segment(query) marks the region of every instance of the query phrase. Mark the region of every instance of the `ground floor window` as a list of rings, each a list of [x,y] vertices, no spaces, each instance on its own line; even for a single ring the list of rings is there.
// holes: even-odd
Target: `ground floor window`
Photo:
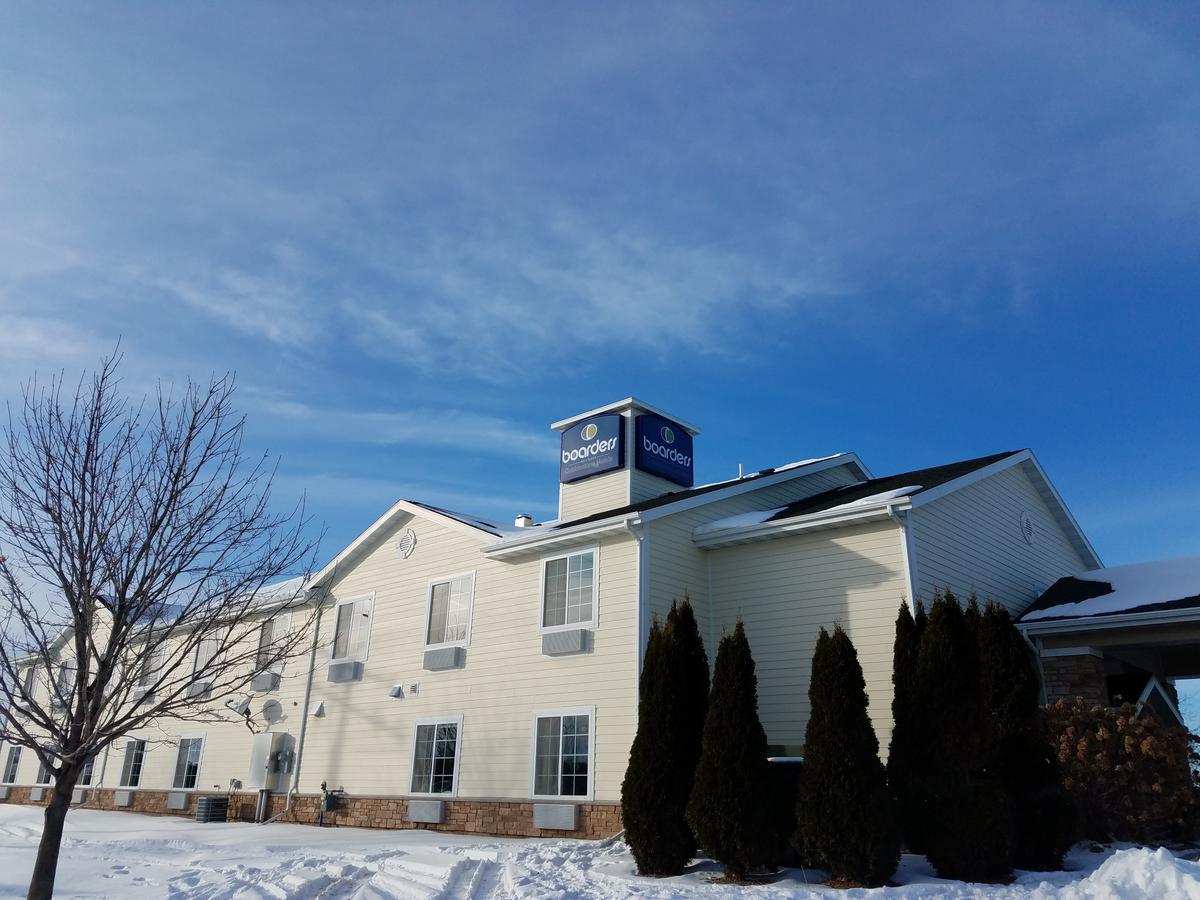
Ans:
[[[90,757],[85,760],[79,776],[77,780],[77,785],[82,786],[90,786],[94,771],[94,757]]]
[[[534,749],[534,777],[533,796],[538,797],[589,797],[591,788],[590,776],[592,753],[592,735],[594,714],[593,710],[564,710],[538,713],[535,718]]]
[[[51,781],[51,775],[50,771],[46,765],[39,761],[39,768],[35,783],[39,785],[49,784]]]
[[[180,738],[173,782],[173,787],[177,789],[192,789],[196,787],[203,743],[203,738],[198,737]]]
[[[12,746],[9,750],[4,769],[3,778],[4,783],[10,784],[15,783],[19,767],[21,752],[22,747],[16,746]]]
[[[145,752],[145,740],[130,739],[126,745],[120,781],[120,787],[139,787]]]
[[[453,794],[455,790],[461,727],[462,721],[461,717],[453,719],[417,722],[415,728],[412,775],[410,790],[416,794]]]

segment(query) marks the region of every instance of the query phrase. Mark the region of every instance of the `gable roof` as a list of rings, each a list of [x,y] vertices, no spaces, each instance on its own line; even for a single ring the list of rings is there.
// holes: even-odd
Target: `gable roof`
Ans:
[[[1132,613],[1148,613],[1192,609],[1200,610],[1200,556],[1138,563],[1093,570],[1061,578],[1042,594],[1018,620],[1023,623],[1039,621],[1060,621],[1066,619],[1095,619]]]
[[[836,488],[795,502],[780,509],[766,521],[776,521],[821,512],[854,504],[882,503],[901,496],[911,498],[1017,454],[1023,451],[1007,451],[991,455],[862,481],[855,484]]]

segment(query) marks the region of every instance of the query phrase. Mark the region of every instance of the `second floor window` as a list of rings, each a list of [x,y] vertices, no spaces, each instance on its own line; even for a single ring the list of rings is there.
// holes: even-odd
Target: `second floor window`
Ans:
[[[282,661],[279,657],[290,627],[290,614],[285,613],[263,622],[260,627],[255,669],[261,672],[271,671],[278,674],[282,667]]]
[[[546,629],[571,627],[591,624],[595,622],[596,550],[586,551],[546,560],[544,566],[542,627]]]
[[[468,639],[473,598],[474,574],[466,574],[434,582],[430,586],[428,617],[425,640],[426,646],[435,646],[449,644],[465,644]]]
[[[32,697],[36,688],[36,682],[37,670],[35,666],[31,665],[25,671],[23,681],[23,688],[26,695]]]
[[[3,782],[7,784],[15,783],[18,772],[22,748],[19,746],[11,746],[9,750],[3,773]]]
[[[212,681],[212,675],[210,668],[219,648],[219,641],[215,638],[203,638],[196,647],[194,661],[193,676],[198,679]]]
[[[352,660],[365,661],[369,643],[373,600],[372,596],[353,600],[343,601],[337,606],[332,656],[333,660]]]
[[[152,691],[164,666],[165,653],[163,647],[159,646],[145,652],[138,674],[138,687],[144,692]]]
[[[145,752],[145,740],[129,739],[126,744],[120,780],[120,787],[139,787]]]

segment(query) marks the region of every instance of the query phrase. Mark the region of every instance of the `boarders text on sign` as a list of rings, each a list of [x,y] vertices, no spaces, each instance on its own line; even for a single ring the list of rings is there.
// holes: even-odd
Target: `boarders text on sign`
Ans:
[[[596,416],[575,424],[561,433],[560,483],[569,483],[603,473],[619,469],[624,466],[624,418],[618,414]]]
[[[636,417],[636,432],[635,464],[639,469],[654,474],[685,487],[691,487],[694,482],[693,453],[693,436],[676,423],[656,415],[646,414]]]

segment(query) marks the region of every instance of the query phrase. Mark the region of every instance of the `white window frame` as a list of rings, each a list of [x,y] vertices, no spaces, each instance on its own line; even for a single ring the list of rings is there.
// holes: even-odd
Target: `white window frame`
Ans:
[[[121,756],[121,767],[118,776],[118,787],[124,789],[136,790],[142,787],[141,781],[146,769],[146,759],[148,755],[149,744],[145,739],[130,737],[125,742]],[[133,785],[125,784],[125,775],[124,766],[125,758],[128,752],[128,747],[131,742],[140,742],[142,745],[142,756],[141,765],[138,772],[138,783]]]
[[[407,794],[411,796],[439,799],[452,799],[458,796],[461,777],[461,761],[463,737],[463,715],[455,715],[428,717],[414,720],[412,724],[412,735],[409,754],[410,764],[407,783]],[[417,735],[419,726],[440,725],[453,724],[457,727],[456,737],[453,784],[451,792],[417,792],[412,790],[412,780],[415,772]]]
[[[375,591],[338,600],[333,608],[333,623],[330,648],[330,662],[356,661],[364,664],[368,658],[374,622],[374,609]],[[347,656],[341,657],[335,656],[337,641],[337,626],[341,607],[350,604],[358,603],[369,600],[370,606],[369,624],[364,649],[361,656]]]
[[[175,760],[171,775],[172,791],[185,791],[189,792],[203,789],[200,785],[200,775],[203,770],[204,753],[207,747],[206,733],[188,733],[176,735],[175,754]],[[178,767],[179,752],[183,740],[199,740],[201,744],[200,754],[197,761],[196,780],[196,785],[190,788],[175,786],[174,784],[176,771]],[[145,762],[145,756],[143,752],[143,771]]]
[[[9,745],[8,750],[4,758],[4,767],[0,774],[4,779],[1,783],[8,785],[18,784],[17,777],[20,771],[20,766],[23,755],[23,748],[18,745]],[[7,770],[12,756],[15,752],[16,756],[16,765],[11,779],[6,778],[8,774]]]
[[[39,760],[39,766],[37,774],[35,777],[35,785],[44,786],[52,784],[53,780],[53,776],[49,769],[44,763]]]
[[[286,635],[291,629],[291,611],[286,611],[263,620],[258,629],[259,641],[255,655],[255,670],[258,671],[258,656],[261,651],[261,639],[262,631],[268,624],[272,625],[273,639],[277,630],[274,623],[283,622],[282,632]],[[260,670],[264,672],[269,672],[281,676],[286,663],[286,659],[279,659],[274,666]]]
[[[535,800],[545,800],[569,802],[593,801],[595,791],[596,706],[588,707],[538,709],[533,712],[531,729],[529,775],[530,797]],[[589,717],[588,766],[588,792],[584,795],[540,794],[536,793],[537,777],[537,724],[539,719],[552,717],[585,716]],[[560,767],[560,789],[561,787],[561,729],[560,731],[559,763]]]
[[[154,686],[160,678],[166,665],[166,648],[160,643],[153,647],[147,648],[139,661],[135,684],[139,700],[142,696],[153,695]],[[157,659],[157,666],[151,669],[151,667]]]
[[[600,549],[598,545],[588,546],[541,558],[538,615],[539,632],[543,634],[597,627],[599,602],[598,579],[600,564]],[[545,625],[546,601],[546,570],[549,563],[561,559],[566,559],[591,552],[593,558],[592,571],[592,591],[591,616],[589,620],[552,626]]]
[[[25,692],[31,700],[35,698],[37,686],[37,665],[30,664],[25,670],[22,676],[22,685]]]
[[[201,669],[211,670],[204,677],[211,683],[213,664],[220,654],[221,648],[221,639],[214,637],[204,637],[196,645],[193,653],[192,672],[192,681],[201,680]],[[201,653],[210,645],[213,649],[203,667],[200,664]]]
[[[453,647],[465,647],[469,646],[472,628],[474,599],[476,583],[476,569],[447,576],[428,579],[426,594],[426,604],[423,628],[423,646],[425,650]],[[467,605],[466,635],[459,640],[429,643],[429,628],[432,611],[432,598],[435,585],[452,582],[462,578],[470,578],[470,588]]]
[[[94,755],[86,758],[80,770],[79,779],[76,784],[81,787],[93,787],[92,782],[96,778],[95,761],[96,757]],[[86,772],[87,774],[87,781],[82,780]]]

